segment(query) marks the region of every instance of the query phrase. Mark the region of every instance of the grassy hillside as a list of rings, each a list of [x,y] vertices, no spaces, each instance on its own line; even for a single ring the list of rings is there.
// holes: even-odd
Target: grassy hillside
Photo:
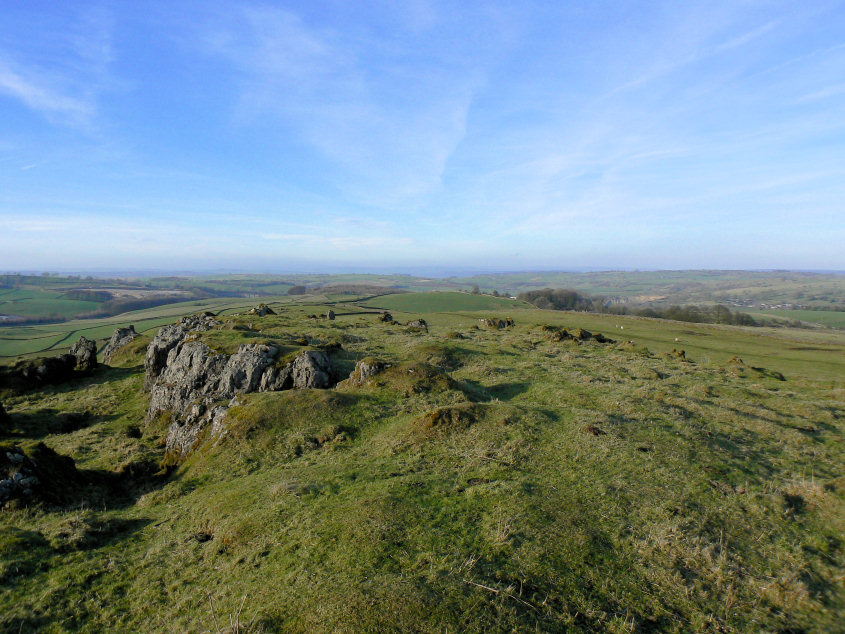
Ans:
[[[667,631],[835,631],[842,622],[845,515],[842,432],[845,413],[845,335],[828,332],[730,328],[527,309],[463,313],[452,303],[418,312],[423,296],[403,295],[383,299],[411,301],[396,318],[423,317],[431,324],[428,335],[379,323],[367,308],[348,303],[335,321],[307,319],[331,307],[315,298],[282,306],[279,317],[229,317],[225,327],[199,335],[218,350],[232,351],[242,342],[265,341],[291,351],[299,340],[342,343],[334,361],[348,372],[363,356],[376,355],[394,366],[367,386],[245,395],[230,414],[228,435],[216,445],[205,445],[172,475],[155,476],[165,429],[157,422],[142,424],[148,396],[141,391],[143,339],[113,367],[74,383],[25,394],[0,393],[14,424],[3,443],[41,440],[111,486],[90,485],[69,508],[37,507],[0,511],[0,629],[7,631],[215,631],[237,615],[253,631]],[[618,343],[555,341],[545,326],[600,330]],[[503,331],[478,328],[479,316],[513,316],[517,326]],[[69,427],[61,412],[88,412],[82,421]],[[687,360],[667,353],[683,346]]]
[[[64,297],[64,293],[36,288],[18,290],[12,289],[0,289],[0,315],[6,315],[24,317],[44,318],[53,316],[63,318],[93,311],[99,306],[99,302],[68,299]]]

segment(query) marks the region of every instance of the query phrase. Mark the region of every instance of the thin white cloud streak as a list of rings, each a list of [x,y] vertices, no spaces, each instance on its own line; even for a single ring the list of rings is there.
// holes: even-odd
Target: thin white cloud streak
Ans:
[[[17,36],[20,46],[14,53],[0,49],[0,93],[16,100],[27,107],[42,114],[52,123],[84,128],[92,126],[99,112],[99,96],[110,87],[109,69],[113,60],[112,43],[113,21],[107,13],[90,8],[77,11],[74,21],[57,29],[44,28],[42,24],[36,23],[25,25]],[[62,52],[61,56],[38,61],[44,48]]]
[[[475,90],[483,82],[482,71],[461,58],[419,61],[412,42],[402,50],[382,50],[386,44],[348,33],[310,27],[293,13],[279,9],[245,7],[234,20],[227,16],[227,25],[218,25],[203,37],[208,51],[231,62],[242,73],[239,119],[244,125],[274,117],[285,123],[340,170],[332,175],[335,185],[360,203],[385,208],[420,204],[426,195],[439,189],[448,160],[465,136],[467,117]],[[413,16],[414,29],[426,29],[437,20],[430,8]]]
[[[84,122],[89,120],[93,114],[95,109],[93,104],[84,99],[62,94],[44,77],[37,77],[36,72],[31,69],[22,72],[13,70],[8,63],[0,59],[0,92],[18,100],[30,108],[44,113],[64,115],[74,122]]]

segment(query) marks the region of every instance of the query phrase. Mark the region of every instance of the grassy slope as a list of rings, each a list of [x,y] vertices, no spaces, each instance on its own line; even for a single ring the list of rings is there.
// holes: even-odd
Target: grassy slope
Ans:
[[[199,450],[165,485],[140,486],[132,499],[74,511],[8,510],[0,518],[0,625],[10,631],[136,629],[164,631],[214,628],[206,593],[211,593],[224,623],[246,596],[243,615],[265,631],[513,631],[741,631],[778,630],[833,631],[843,615],[843,534],[845,530],[842,427],[845,404],[843,336],[833,333],[731,328],[534,310],[508,310],[518,327],[507,331],[473,330],[480,314],[424,313],[432,332],[422,336],[376,323],[372,315],[348,315],[331,322],[304,319],[327,308],[311,303],[260,320],[261,334],[222,330],[203,335],[219,349],[233,349],[241,340],[277,340],[287,351],[293,335],[345,342],[339,362],[347,369],[363,355],[376,354],[397,363],[428,362],[454,378],[426,390],[403,368],[380,379],[382,386],[250,395],[232,412],[229,436],[216,447]],[[126,433],[143,418],[139,347],[124,365],[73,385],[4,400],[24,433],[76,458],[80,467],[112,470],[160,454],[161,427],[149,426],[141,439]],[[638,345],[552,343],[538,325],[582,326]],[[54,411],[92,411],[93,421],[77,431],[49,433]],[[470,417],[428,428],[423,416],[437,406],[456,406]],[[694,364],[661,354],[683,345]],[[785,383],[750,367],[759,365],[785,373]],[[744,357],[746,367],[725,363],[734,354]]]

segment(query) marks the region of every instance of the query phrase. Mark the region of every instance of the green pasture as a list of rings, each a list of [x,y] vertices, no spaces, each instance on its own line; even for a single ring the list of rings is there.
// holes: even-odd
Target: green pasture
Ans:
[[[63,317],[68,317],[96,310],[99,306],[98,302],[65,299],[62,292],[31,288],[19,290],[0,289],[0,314],[37,318],[54,316]]]
[[[764,317],[773,315],[786,318],[790,320],[797,320],[811,323],[815,323],[832,328],[845,328],[845,311],[807,310],[767,310],[751,313],[753,317],[758,315]]]

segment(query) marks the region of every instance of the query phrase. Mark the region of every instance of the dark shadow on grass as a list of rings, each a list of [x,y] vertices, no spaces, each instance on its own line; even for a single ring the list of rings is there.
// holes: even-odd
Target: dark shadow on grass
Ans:
[[[87,411],[66,411],[62,412],[52,408],[20,412],[16,412],[11,415],[11,431],[5,435],[11,439],[39,439],[52,434],[62,434],[71,433],[118,417],[112,415],[103,416],[93,414]]]
[[[506,401],[511,400],[517,396],[524,393],[530,389],[532,384],[524,381],[521,382],[518,381],[514,382],[505,382],[487,387],[487,391],[495,398]]]

